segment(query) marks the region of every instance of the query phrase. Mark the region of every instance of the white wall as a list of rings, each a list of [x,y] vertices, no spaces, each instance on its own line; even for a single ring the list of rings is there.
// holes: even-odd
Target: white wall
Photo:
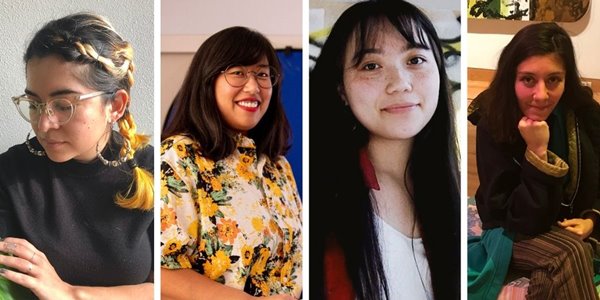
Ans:
[[[301,38],[302,34],[302,0],[261,0],[257,1],[239,0],[202,1],[194,0],[161,0],[161,52],[195,52],[201,43],[209,36],[227,27],[234,26],[244,26],[252,28],[264,34],[269,38],[276,48],[291,46],[295,48],[301,48],[302,44]]]
[[[499,56],[503,48],[511,39],[518,30],[531,23],[524,21],[512,21],[468,19],[468,32],[467,36],[468,54],[467,66],[471,68],[478,68],[495,70]],[[590,7],[585,15],[581,19],[576,22],[560,24],[572,37],[577,57],[578,67],[582,77],[596,79],[600,79],[600,59],[598,59],[598,54],[600,50],[600,5],[595,1],[590,1]]]
[[[0,154],[15,144],[23,143],[27,134],[31,128],[30,124],[23,120],[12,103],[9,97],[22,94],[26,86],[25,67],[22,58],[25,50],[34,33],[50,20],[59,18],[75,12],[85,11],[97,13],[108,18],[116,29],[124,38],[132,43],[134,50],[134,61],[136,68],[134,73],[135,83],[132,89],[132,100],[130,109],[138,124],[138,131],[148,134],[153,134],[154,79],[153,75],[154,59],[154,18],[153,13],[154,5],[152,0],[90,0],[84,1],[62,0],[30,0],[26,1],[0,0],[0,104]]]
[[[302,0],[258,0],[254,1],[242,0],[199,1],[195,0],[161,0],[161,125],[164,120],[168,109],[185,76],[190,63],[194,54],[204,40],[216,32],[231,26],[245,26],[259,31],[269,39],[275,48],[282,48],[290,46],[296,49],[302,49]]]

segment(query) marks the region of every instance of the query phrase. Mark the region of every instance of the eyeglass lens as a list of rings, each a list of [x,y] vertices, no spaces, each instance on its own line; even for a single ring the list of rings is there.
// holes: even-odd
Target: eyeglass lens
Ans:
[[[68,99],[57,98],[53,99],[45,104],[38,103],[30,99],[20,98],[17,106],[22,116],[31,123],[38,123],[42,113],[46,113],[50,120],[57,123],[62,124],[69,121],[73,114],[74,108],[72,103]]]
[[[276,70],[271,66],[262,66],[255,70],[248,71],[244,66],[238,65],[228,67],[224,72],[223,72],[227,81],[231,86],[236,87],[240,87],[244,85],[248,82],[249,78],[249,74],[251,74],[255,77],[257,82],[260,87],[266,88],[270,88],[276,84],[278,76]]]

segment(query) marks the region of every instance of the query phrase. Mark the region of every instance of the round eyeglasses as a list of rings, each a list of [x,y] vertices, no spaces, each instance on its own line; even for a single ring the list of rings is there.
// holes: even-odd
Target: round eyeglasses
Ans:
[[[248,71],[248,69],[241,65],[233,65],[228,67],[220,73],[224,74],[226,81],[233,87],[241,87],[245,85],[249,80],[250,74],[254,76],[259,86],[263,88],[271,88],[278,82],[279,75],[275,68],[271,66],[263,65],[259,66],[254,70]]]
[[[93,98],[101,95],[112,94],[112,92],[97,91],[92,93],[74,96],[58,96],[50,98],[47,102],[42,102],[32,99],[26,94],[19,96],[11,97],[21,116],[27,121],[33,124],[37,124],[43,112],[46,114],[51,122],[61,125],[63,125],[70,121],[75,112],[75,109],[78,104],[76,102]]]

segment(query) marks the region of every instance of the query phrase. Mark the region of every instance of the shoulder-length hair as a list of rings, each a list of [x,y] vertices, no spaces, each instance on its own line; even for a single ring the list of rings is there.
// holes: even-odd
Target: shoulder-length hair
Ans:
[[[570,37],[566,31],[555,23],[536,23],[525,27],[517,33],[503,50],[498,61],[496,73],[487,91],[486,97],[483,97],[480,104],[482,115],[487,121],[491,135],[497,143],[515,143],[520,137],[517,126],[518,122],[523,114],[519,108],[515,90],[517,66],[529,57],[552,54],[557,54],[561,59],[565,72],[565,88],[562,96],[559,101],[572,108],[579,106],[582,99],[588,99],[592,96],[589,90],[581,85],[575,59],[574,49]]]
[[[235,138],[236,132],[228,127],[222,117],[216,104],[215,87],[216,78],[229,66],[234,64],[249,65],[257,63],[265,56],[269,64],[281,75],[281,66],[274,49],[266,37],[259,33],[244,27],[231,27],[214,34],[201,45],[194,56],[192,62],[182,85],[175,97],[173,102],[174,108],[173,121],[164,128],[162,139],[178,134],[187,134],[200,143],[204,155],[214,160],[219,160],[231,154],[235,150],[236,144]],[[264,154],[273,159],[280,155],[285,154],[289,147],[290,128],[280,98],[280,84],[276,84],[273,88],[272,98],[265,114],[256,126],[246,134],[256,142],[257,153]]]
[[[460,297],[460,233],[458,155],[453,104],[451,100],[441,44],[432,23],[418,8],[404,1],[385,0],[376,2],[361,2],[352,6],[343,13],[333,27],[310,74],[310,124],[311,248],[311,252],[322,254],[328,239],[333,235],[344,251],[348,274],[359,299],[381,299],[389,296],[374,221],[375,208],[369,198],[369,190],[365,186],[359,162],[359,153],[368,143],[369,133],[354,117],[349,108],[344,105],[340,95],[343,84],[344,57],[349,43],[355,43],[354,61],[360,61],[365,54],[364,50],[371,47],[380,35],[381,29],[389,23],[411,44],[429,46],[434,55],[440,79],[438,105],[429,123],[416,135],[406,168],[406,177],[412,181],[412,199],[429,263],[435,299],[454,298]],[[318,254],[310,256],[314,264],[311,270],[311,295],[318,299],[322,298],[323,288],[323,256]],[[344,206],[343,216],[334,221],[327,215],[337,211]]]

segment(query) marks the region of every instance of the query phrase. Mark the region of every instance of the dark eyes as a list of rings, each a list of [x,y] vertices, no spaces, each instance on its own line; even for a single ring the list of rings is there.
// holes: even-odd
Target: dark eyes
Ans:
[[[526,86],[531,87],[535,84],[533,78],[528,76],[527,76],[520,78],[520,81],[524,83]]]
[[[424,58],[420,57],[413,57],[415,58],[411,58],[408,62],[409,65],[416,65],[424,63],[426,60]]]
[[[556,86],[562,82],[563,78],[559,76],[552,76],[545,80],[545,83],[548,88],[552,88]],[[519,78],[519,82],[520,80],[525,86],[530,88],[534,87],[537,83],[538,82],[534,77],[530,76],[524,76]]]
[[[363,65],[362,65],[361,69],[367,71],[373,71],[381,68],[383,67],[379,64],[374,62],[370,62]],[[407,61],[407,65],[418,65],[422,64],[427,61],[422,57],[418,56],[417,57],[413,57],[411,58]]]
[[[370,71],[375,70],[381,68],[381,66],[379,64],[375,63],[367,63],[361,68],[364,70]]]
[[[239,70],[232,70],[229,72],[227,72],[231,75],[242,77],[246,76],[245,75],[245,73],[243,71]]]
[[[259,78],[264,78],[262,79],[270,78],[270,74],[267,72],[257,72],[256,75]]]
[[[558,83],[562,81],[562,78],[558,77],[552,77],[548,79],[548,82],[551,83]]]

